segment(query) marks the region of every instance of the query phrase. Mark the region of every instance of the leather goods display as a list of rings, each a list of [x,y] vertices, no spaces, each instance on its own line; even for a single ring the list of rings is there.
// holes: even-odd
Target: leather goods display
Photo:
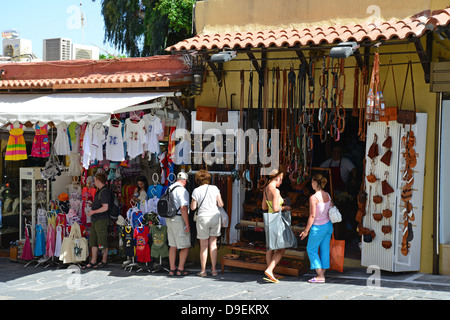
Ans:
[[[219,108],[220,96],[221,91],[222,87],[222,83],[220,83],[218,98],[217,102],[216,115],[216,120],[221,124],[224,122],[228,122],[228,103],[227,94],[225,77],[222,77],[223,85],[225,92],[226,107],[224,108]]]
[[[388,149],[381,158],[380,161],[385,164],[385,165],[390,166],[392,154],[392,151],[390,150],[392,146],[392,138],[389,133],[390,128],[388,127],[387,126],[385,136],[385,140],[382,145],[384,147]]]
[[[393,80],[394,96],[395,95],[396,102],[395,106],[390,106],[392,107],[385,106],[385,110],[380,115],[380,121],[386,121],[386,125],[390,121],[396,121],[398,116],[398,105],[399,107],[398,101],[396,85],[394,73],[392,60],[389,61],[389,62],[385,80],[382,88],[382,92],[384,92],[384,90],[387,80],[389,73],[389,71],[391,71]],[[389,148],[391,147],[386,147]]]
[[[198,106],[197,105],[196,116],[196,120],[199,121],[212,122],[216,122],[217,114],[217,109],[216,107]]]
[[[392,151],[391,150],[387,150],[380,159],[381,162],[388,166],[390,166],[392,154]]]
[[[408,63],[405,81],[401,100],[399,110],[398,109],[397,121],[398,123],[403,125],[404,128],[406,124],[407,124],[411,125],[416,123],[416,107],[415,94],[414,85],[413,72],[412,63],[410,60]],[[412,95],[414,110],[406,110],[402,109],[403,101],[409,72],[411,72],[411,77]]]
[[[372,159],[372,160],[378,156],[379,154],[378,145],[377,141],[378,137],[375,133],[374,135],[374,139],[369,149],[368,153],[368,157]]]

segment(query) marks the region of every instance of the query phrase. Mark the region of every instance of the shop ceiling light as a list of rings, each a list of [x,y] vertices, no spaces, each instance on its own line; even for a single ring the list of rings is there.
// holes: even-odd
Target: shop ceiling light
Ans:
[[[222,63],[227,62],[231,60],[236,57],[236,51],[224,51],[212,55],[210,61],[216,63]]]
[[[355,50],[357,50],[360,46],[356,43],[358,42],[342,42],[336,46],[331,49],[330,52],[329,56],[332,58],[346,58],[353,54]]]

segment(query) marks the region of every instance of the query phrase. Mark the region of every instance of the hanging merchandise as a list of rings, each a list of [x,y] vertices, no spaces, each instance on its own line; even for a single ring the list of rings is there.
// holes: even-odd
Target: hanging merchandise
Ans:
[[[91,141],[90,153],[91,155],[90,160],[93,161],[97,160],[102,162],[103,158],[103,146],[106,142],[105,128],[104,127],[102,123],[97,123],[92,126]]]
[[[14,122],[16,123],[10,125],[10,134],[7,145],[6,150],[5,156],[5,160],[16,161],[23,160],[27,159],[27,156],[25,140],[23,136],[24,132],[23,125],[18,122]]]
[[[368,122],[376,122],[380,120],[381,107],[380,102],[380,86],[379,63],[379,55],[376,51],[374,58],[373,68],[369,90],[367,95],[365,120]]]
[[[39,157],[44,158],[49,157],[50,153],[50,149],[48,133],[48,125],[43,123],[39,121],[33,127],[35,130],[35,136],[33,140],[31,155],[33,157]]]
[[[397,122],[405,127],[406,124],[412,125],[416,123],[416,106],[415,95],[414,84],[413,73],[412,62],[408,61],[407,71],[406,74],[404,86],[401,100],[400,105],[398,111]],[[403,100],[405,93],[406,86],[408,77],[409,71],[411,72],[411,78],[412,94],[414,110],[406,110],[402,109],[403,104]]]
[[[80,227],[76,221],[72,226],[69,236],[64,238],[61,247],[61,251],[59,259],[65,264],[69,263],[73,263],[86,261],[88,254],[88,244],[86,238],[82,237]]]
[[[127,144],[127,153],[131,160],[140,155],[144,152],[144,145],[147,143],[145,126],[145,122],[141,119],[135,116],[130,118],[126,119],[125,124],[125,140]]]
[[[152,240],[151,253],[151,257],[157,258],[164,257],[168,257],[169,255],[169,250],[167,242],[167,226],[166,226],[158,224],[156,225],[152,225],[150,229],[150,235]]]
[[[45,255],[46,249],[45,235],[43,226],[39,224],[36,224],[35,227],[36,236],[35,241],[34,252],[34,256],[37,257]]]
[[[227,94],[225,76],[222,76],[222,79],[219,85],[219,91],[217,100],[216,113],[216,120],[221,126],[223,122],[228,122],[228,98]],[[222,81],[225,93],[225,99],[226,103],[225,108],[219,108],[220,96],[221,91],[222,87]]]
[[[60,162],[55,149],[53,145],[50,148],[50,155],[43,169],[41,169],[41,176],[45,179],[54,181],[56,180],[55,176],[60,176],[62,171],[64,167]]]
[[[392,60],[392,58],[389,62],[385,80],[382,89],[380,97],[381,101],[380,102],[383,111],[383,104],[384,106],[384,115],[383,112],[380,116],[380,121],[386,121],[386,125],[390,121],[395,121],[397,120],[398,110],[398,105],[399,107],[398,101],[396,85]],[[387,80],[389,73],[390,70],[392,72],[393,84],[394,93],[396,101],[396,102],[395,106],[388,107],[385,103],[384,98],[382,92],[384,92],[384,90]]]
[[[79,124],[75,122],[71,122],[68,127],[69,140],[71,152],[71,154],[79,154],[80,144],[80,131],[81,129]]]
[[[32,251],[31,243],[30,241],[30,237],[28,229],[28,227],[32,227],[29,225],[28,226],[25,222],[25,237],[26,237],[21,258],[23,260],[27,260],[25,261],[32,260],[34,257]]]
[[[57,131],[57,135],[56,139],[54,143],[55,150],[57,155],[69,155],[70,153],[69,137],[66,122],[60,122],[56,127]]]
[[[151,261],[151,250],[149,246],[149,240],[150,236],[149,229],[147,226],[139,225],[141,226],[137,226],[134,230],[134,237],[136,245],[135,247],[136,251],[137,261],[140,262],[146,263]]]
[[[144,150],[154,154],[159,155],[161,151],[159,143],[160,135],[164,133],[163,127],[162,126],[161,119],[152,113],[144,115],[143,119],[144,121],[147,134],[146,140],[147,142]]]

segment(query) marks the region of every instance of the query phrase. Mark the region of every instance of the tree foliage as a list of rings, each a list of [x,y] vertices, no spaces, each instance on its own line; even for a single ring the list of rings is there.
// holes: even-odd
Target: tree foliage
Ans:
[[[164,53],[164,49],[169,45],[185,39],[191,35],[192,8],[195,0],[102,0],[102,14],[104,18],[105,28],[105,42],[109,42],[122,52],[124,52],[131,57],[156,55]]]

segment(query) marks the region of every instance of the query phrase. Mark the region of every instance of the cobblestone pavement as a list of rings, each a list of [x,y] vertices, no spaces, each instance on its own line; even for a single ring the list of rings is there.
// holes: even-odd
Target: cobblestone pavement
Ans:
[[[340,273],[331,271],[327,273],[327,282],[323,284],[310,284],[306,281],[314,275],[310,273],[297,277],[287,276],[276,284],[265,282],[261,272],[235,268],[231,271],[227,269],[216,277],[196,277],[199,267],[191,264],[185,268],[192,274],[182,277],[169,277],[166,271],[151,273],[145,270],[138,272],[134,269],[130,272],[122,268],[120,264],[110,264],[105,269],[95,270],[81,270],[75,266],[64,269],[31,265],[24,267],[23,263],[12,262],[7,258],[0,258],[0,300],[7,300],[122,300],[187,300],[191,301],[228,300],[240,301],[263,300],[421,300],[450,300],[450,276],[438,276],[419,273],[407,273],[397,274],[357,268],[349,268]]]

